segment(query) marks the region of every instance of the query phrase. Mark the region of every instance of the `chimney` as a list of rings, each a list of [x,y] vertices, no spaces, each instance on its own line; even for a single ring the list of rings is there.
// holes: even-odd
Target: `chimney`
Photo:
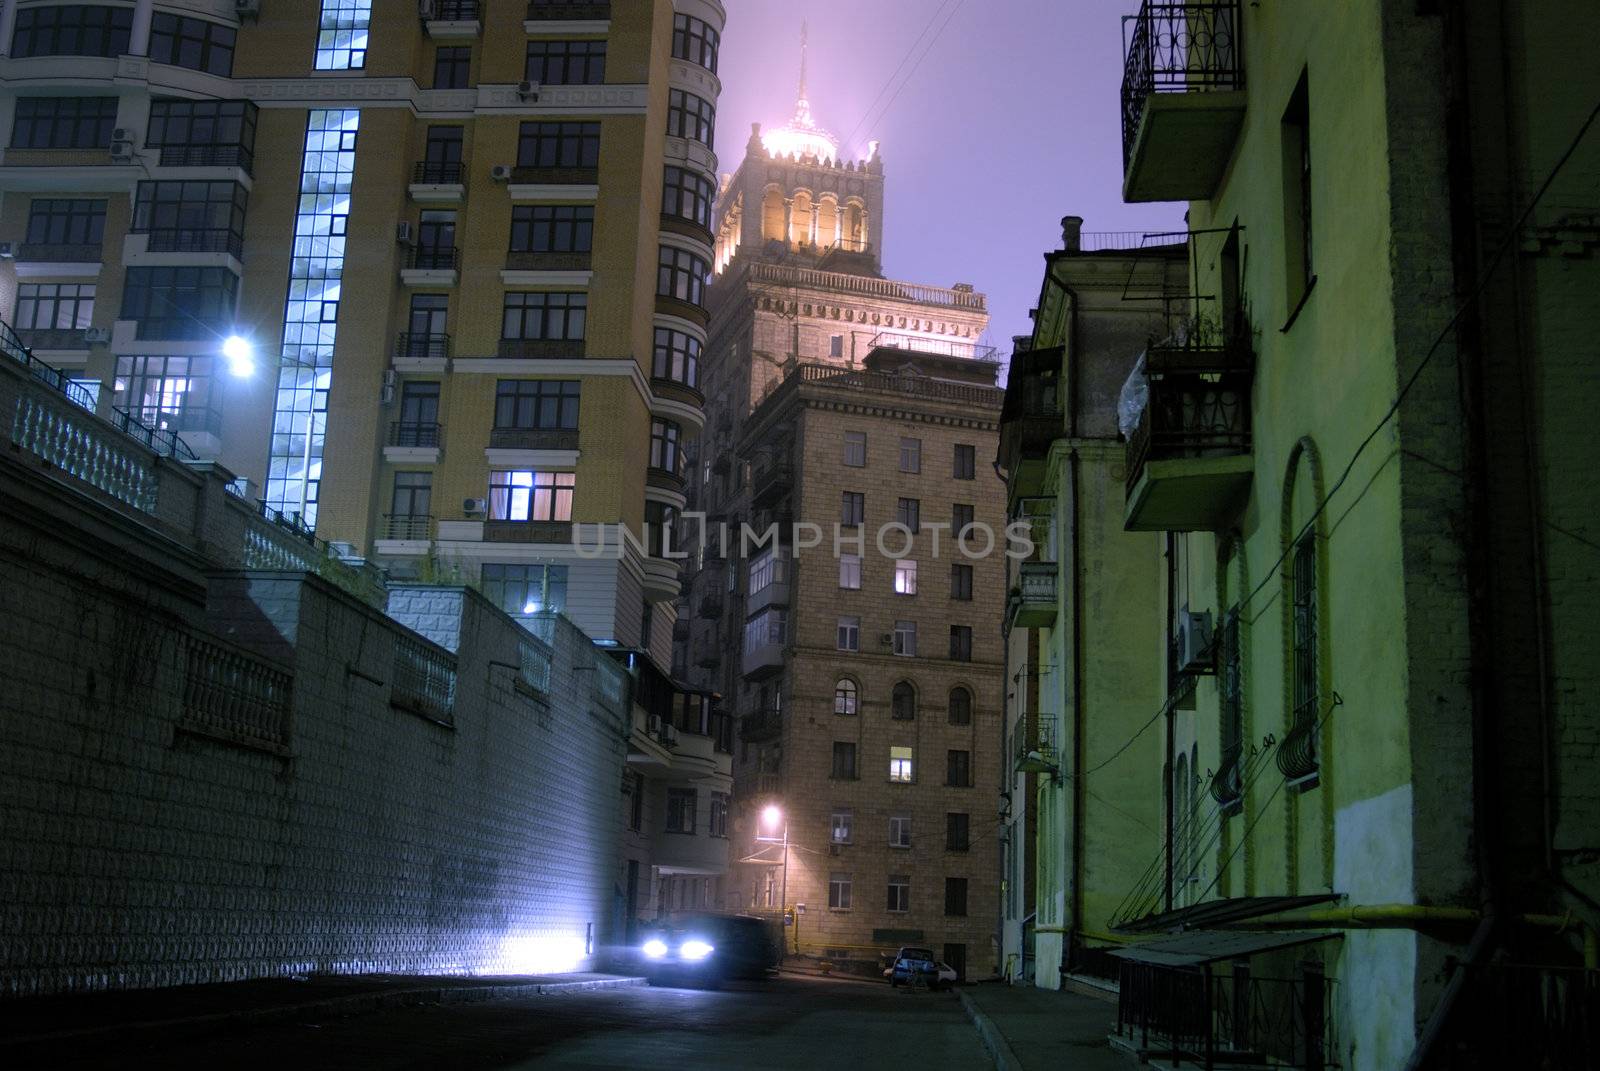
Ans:
[[[1076,252],[1080,251],[1081,232],[1083,221],[1082,217],[1070,215],[1061,218],[1063,250],[1069,252]]]

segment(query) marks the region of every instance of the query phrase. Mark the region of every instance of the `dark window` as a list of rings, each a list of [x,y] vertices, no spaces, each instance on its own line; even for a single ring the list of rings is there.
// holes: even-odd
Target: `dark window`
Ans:
[[[246,101],[212,101],[152,100],[146,140],[146,146],[163,149],[162,162],[203,164],[220,163],[249,167],[252,157],[258,110],[253,103]],[[217,149],[236,149],[232,157],[203,152]]]
[[[952,505],[952,518],[951,523],[953,535],[959,537],[963,530],[973,524],[975,519],[974,505],[958,503]]]
[[[394,482],[391,515],[409,517],[425,517],[431,514],[431,486],[432,474],[427,472],[396,472]]]
[[[676,14],[674,18],[674,30],[672,42],[672,56],[695,63],[714,73],[717,67],[720,38],[717,30],[702,20],[683,14]]]
[[[173,431],[220,431],[211,408],[212,357],[122,356],[117,359],[114,404],[130,413],[148,426]]]
[[[664,171],[663,214],[685,219],[709,230],[711,226],[712,210],[715,193],[714,184],[708,179],[694,172],[674,166],[667,166]]]
[[[420,213],[414,262],[415,267],[441,267],[446,268],[454,266],[456,215],[455,211],[427,210]]]
[[[650,467],[672,473],[681,477],[684,473],[685,458],[681,446],[681,430],[676,423],[660,419],[652,419],[649,463]]]
[[[891,707],[892,717],[897,720],[913,720],[916,716],[917,701],[915,689],[909,682],[901,681],[894,685],[892,692]]]
[[[429,126],[427,133],[424,162],[441,170],[452,165],[459,167],[463,158],[463,128],[456,126]],[[455,173],[459,178],[459,170]]]
[[[709,265],[701,258],[687,251],[668,246],[660,246],[658,260],[658,295],[673,298],[698,306],[703,304],[705,280],[710,273]]]
[[[920,532],[920,500],[912,498],[900,498],[897,503],[896,514],[896,523],[903,526],[912,533]]]
[[[891,912],[908,912],[910,908],[910,878],[906,875],[891,875],[888,877],[886,909]]]
[[[828,905],[830,909],[841,910],[849,910],[851,906],[852,890],[852,877],[849,873],[841,872],[831,872],[829,882],[829,898]]]
[[[484,595],[494,604],[510,615],[523,616],[539,612],[564,610],[568,583],[568,568],[562,565],[488,564],[483,565],[481,577]]]
[[[244,226],[248,194],[243,186],[232,182],[159,181],[138,183],[131,232],[148,234],[150,250],[195,251],[230,251],[237,257],[242,254]]]
[[[841,525],[847,527],[864,525],[864,492],[843,491],[841,505]]]
[[[831,775],[832,779],[849,780],[857,779],[856,746],[853,742],[834,741],[832,751],[832,764]]]
[[[527,122],[520,125],[517,165],[522,167],[561,168],[597,168],[600,148],[600,124],[596,122]]]
[[[945,882],[945,902],[944,915],[949,916],[963,916],[967,915],[968,882],[966,878],[946,877]]]
[[[951,567],[950,596],[951,600],[968,601],[972,600],[973,566],[954,562]]]
[[[948,720],[950,724],[963,726],[971,724],[972,714],[972,695],[968,690],[962,687],[957,687],[949,692],[948,703]]]
[[[946,785],[954,787],[971,787],[971,753],[966,750],[951,749],[947,751],[947,772]]]
[[[414,294],[411,299],[408,327],[408,331],[414,336],[443,335],[447,333],[448,313],[448,296],[441,294]]]
[[[59,55],[118,57],[128,52],[134,8],[81,5],[38,6],[20,7],[16,14],[15,30],[10,53],[13,58]]]
[[[432,87],[436,89],[455,89],[468,87],[470,83],[470,68],[471,48],[464,46],[450,46],[436,48]]]
[[[867,441],[865,432],[852,432],[844,432],[843,451],[843,464],[852,467],[864,467],[866,463],[866,453]]]
[[[946,837],[946,851],[969,851],[969,840],[970,818],[968,813],[947,812]]]
[[[519,205],[513,207],[510,250],[514,252],[592,252],[594,225],[594,207],[590,205]]]
[[[107,201],[98,199],[35,199],[31,202],[26,241],[31,244],[60,245],[97,245],[102,244]]]
[[[950,627],[949,644],[949,659],[959,661],[970,661],[972,657],[972,630],[970,626],[954,625]]]
[[[953,478],[963,480],[971,480],[975,478],[975,446],[963,444],[956,444],[954,448],[953,469]]]
[[[891,816],[889,820],[889,846],[897,848],[908,848],[912,847],[911,820],[910,816]]]
[[[531,293],[507,292],[504,299],[502,337],[507,339],[550,340],[581,340],[585,337],[587,294],[580,292]]]
[[[126,268],[123,301],[119,318],[138,320],[138,339],[190,340],[214,340],[232,333],[238,278],[224,267],[157,266]]]
[[[1293,557],[1293,694],[1296,727],[1313,724],[1318,720],[1317,609],[1315,532],[1306,534],[1295,546]],[[1310,736],[1314,746],[1315,732]]]
[[[920,473],[921,447],[921,439],[902,436],[900,443],[899,466],[901,472],[910,473]]]
[[[726,838],[728,834],[728,823],[729,793],[711,792],[709,823],[709,836],[718,837]]]
[[[666,328],[656,328],[654,334],[654,349],[652,371],[653,377],[681,383],[692,388],[698,388],[698,367],[702,348],[699,340],[682,332]]]
[[[435,381],[414,381],[405,383],[402,388],[399,420],[404,425],[435,425],[438,421],[440,397],[440,384]]]
[[[669,787],[667,791],[666,830],[670,832],[691,833],[695,832],[697,795],[696,789]]]
[[[604,82],[607,45],[605,41],[540,40],[528,42],[524,75],[527,81],[544,84],[599,84]]]
[[[1282,160],[1289,312],[1293,313],[1309,288],[1313,275],[1313,250],[1312,168],[1309,132],[1309,108],[1307,78],[1303,72],[1282,118]]]
[[[169,64],[225,77],[232,76],[236,34],[233,28],[217,23],[157,11],[152,17],[149,44],[149,57],[152,62]]]
[[[642,830],[642,822],[644,795],[644,777],[633,770],[624,770],[624,791],[628,795],[629,817],[629,829],[636,832]]]
[[[16,102],[11,147],[29,149],[100,149],[110,147],[117,113],[118,99],[114,97],[20,97]]]
[[[497,383],[494,427],[528,429],[576,429],[578,425],[581,381],[551,380],[502,380]]]
[[[668,126],[667,131],[669,135],[697,141],[709,147],[713,145],[714,137],[715,110],[711,103],[700,97],[682,90],[672,89],[669,94]]]
[[[18,297],[14,326],[18,329],[67,329],[80,330],[91,327],[96,294],[96,284],[37,283],[21,283],[18,288]]]

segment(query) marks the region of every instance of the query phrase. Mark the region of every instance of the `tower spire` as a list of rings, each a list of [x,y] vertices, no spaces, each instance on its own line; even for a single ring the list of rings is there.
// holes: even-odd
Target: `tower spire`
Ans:
[[[807,74],[808,21],[803,19],[800,41],[800,70],[797,103],[803,106],[808,103]]]

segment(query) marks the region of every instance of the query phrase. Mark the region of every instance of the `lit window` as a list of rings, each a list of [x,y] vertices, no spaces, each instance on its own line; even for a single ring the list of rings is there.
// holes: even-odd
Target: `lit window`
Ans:
[[[575,473],[518,470],[514,471],[493,471],[490,475],[490,519],[509,521],[570,521],[575,484]]]
[[[319,28],[314,67],[319,70],[361,69],[365,66],[371,11],[371,0],[322,0]]]
[[[844,589],[861,589],[861,559],[859,555],[841,555],[839,559],[839,588]]]
[[[851,842],[853,825],[853,811],[849,809],[837,809],[832,812],[831,821],[831,842],[838,844],[847,844]]]
[[[917,588],[917,562],[913,560],[897,560],[895,565],[894,582],[894,590],[897,595],[915,595]]]
[[[857,713],[858,705],[858,690],[856,684],[850,679],[840,679],[836,684],[834,703],[834,714],[852,716]]]
[[[901,681],[894,686],[892,692],[891,713],[894,720],[913,720],[916,716],[917,699],[915,689],[909,682]]]
[[[908,746],[891,746],[890,750],[889,771],[889,781],[899,783],[910,783],[914,780],[913,757],[913,749]]]

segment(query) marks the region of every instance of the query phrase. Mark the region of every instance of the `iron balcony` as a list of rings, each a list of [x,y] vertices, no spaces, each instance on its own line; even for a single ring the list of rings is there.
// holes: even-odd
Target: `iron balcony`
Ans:
[[[1019,564],[1018,582],[1011,592],[1008,609],[1012,627],[1035,628],[1053,626],[1057,615],[1057,590],[1058,564],[1050,561],[1024,561]]]

